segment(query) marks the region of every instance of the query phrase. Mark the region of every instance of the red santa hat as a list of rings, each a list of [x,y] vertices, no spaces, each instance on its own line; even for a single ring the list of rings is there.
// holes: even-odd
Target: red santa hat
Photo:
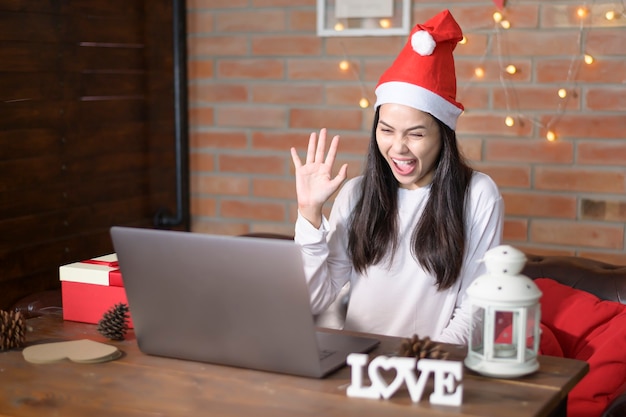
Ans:
[[[402,104],[428,113],[435,117],[454,130],[458,117],[464,109],[462,104],[456,101],[456,82],[453,52],[457,44],[463,37],[461,28],[447,9],[425,23],[416,25],[412,30],[408,41],[390,68],[385,71],[381,77],[375,91],[377,98],[375,107],[388,103]]]

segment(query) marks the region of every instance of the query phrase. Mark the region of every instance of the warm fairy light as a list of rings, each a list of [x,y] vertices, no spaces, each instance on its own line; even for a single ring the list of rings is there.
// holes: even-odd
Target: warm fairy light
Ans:
[[[386,29],[390,28],[391,26],[391,21],[388,19],[380,19],[379,22],[380,27]]]
[[[343,71],[345,71],[349,69],[349,62],[346,60],[341,60],[339,64],[339,68]]]
[[[501,11],[496,11],[491,15],[496,25],[496,29],[498,25],[502,28],[507,29],[511,28],[511,23]],[[592,65],[595,61],[594,57],[586,53],[582,53],[583,49],[583,45],[580,41],[580,39],[584,39],[584,26],[581,22],[579,39],[582,57],[584,61],[587,65]],[[576,16],[581,20],[590,18],[592,9],[585,5],[581,5],[575,9]],[[623,16],[626,17],[626,13],[622,6],[622,11],[616,10],[605,11],[604,16],[608,22],[615,19],[619,19]],[[524,118],[516,118],[511,115],[507,115],[504,119],[504,124],[509,127],[514,127],[517,123],[524,124]],[[545,127],[545,138],[550,142],[558,140],[556,132],[548,127],[552,125],[552,120]],[[565,88],[559,88],[556,92],[561,99],[565,99],[570,96],[577,97],[577,91],[569,91]],[[511,75],[517,74],[519,70],[514,64],[504,64],[500,69]],[[474,68],[474,75],[476,79],[481,79],[485,77],[486,73],[485,69],[479,66]],[[567,83],[572,81],[572,68],[575,61],[580,59],[581,55],[577,54],[572,57],[572,66],[567,78]],[[459,44],[465,44],[469,41],[464,35]],[[501,36],[500,31],[495,30],[496,37]],[[559,105],[559,112],[564,112],[563,106]],[[506,79],[500,76],[500,81],[504,84]],[[508,108],[508,99],[507,101],[507,110]],[[621,0],[623,5],[624,0]],[[506,90],[506,85],[503,86]]]
[[[361,98],[359,102],[359,106],[364,109],[369,107],[370,104],[368,99],[364,98]]]
[[[610,10],[605,13],[605,16],[606,20],[612,21],[613,20],[616,18],[616,13],[614,10]]]
[[[341,22],[339,22],[335,24],[334,29],[336,31],[343,31],[345,27],[344,26]]]
[[[466,36],[463,36],[461,40],[460,42],[459,40],[459,44],[465,45],[468,42]]]

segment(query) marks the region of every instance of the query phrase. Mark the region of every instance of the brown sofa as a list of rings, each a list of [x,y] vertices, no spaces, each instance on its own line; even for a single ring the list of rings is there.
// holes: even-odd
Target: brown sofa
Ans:
[[[602,299],[620,302],[626,305],[626,266],[619,266],[605,263],[585,258],[561,256],[544,256],[528,254],[523,274],[531,278],[551,278],[571,287],[589,292]]]

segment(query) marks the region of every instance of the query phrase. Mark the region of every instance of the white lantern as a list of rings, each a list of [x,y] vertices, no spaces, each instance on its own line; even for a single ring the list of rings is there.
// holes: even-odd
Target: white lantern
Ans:
[[[541,311],[539,301],[542,293],[530,278],[520,274],[526,262],[526,257],[522,252],[508,245],[502,245],[487,251],[484,258],[487,272],[476,279],[467,290],[472,315],[468,351],[465,361],[467,367],[483,375],[502,378],[512,378],[532,373],[538,369],[537,353],[539,348]]]

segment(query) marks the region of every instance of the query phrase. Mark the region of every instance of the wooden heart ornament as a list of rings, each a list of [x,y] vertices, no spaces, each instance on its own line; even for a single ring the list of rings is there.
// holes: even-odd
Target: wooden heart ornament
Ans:
[[[85,339],[72,341],[49,343],[30,346],[23,349],[22,353],[25,360],[32,363],[42,364],[59,362],[68,359],[74,362],[81,363],[99,363],[114,360],[120,357],[122,353],[117,347],[90,340]]]

